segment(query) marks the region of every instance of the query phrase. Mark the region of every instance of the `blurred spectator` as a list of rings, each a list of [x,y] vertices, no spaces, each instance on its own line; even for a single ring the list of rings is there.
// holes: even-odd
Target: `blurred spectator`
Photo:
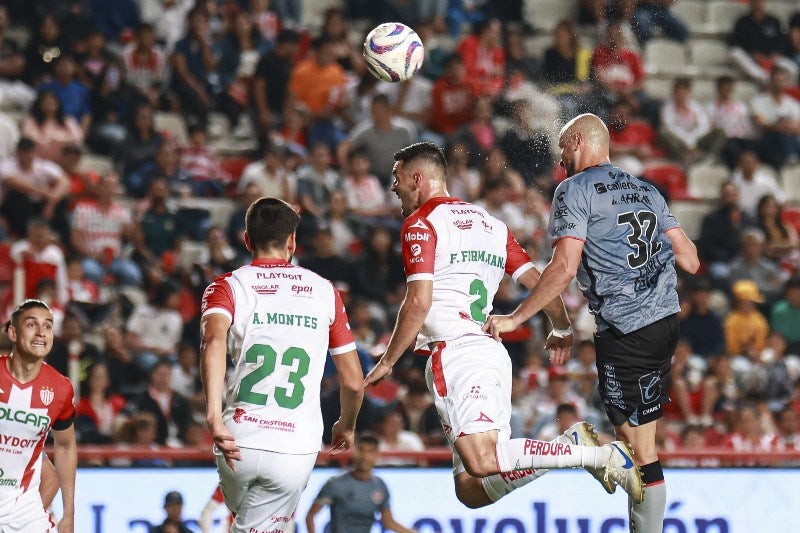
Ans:
[[[165,2],[158,0],[138,0],[142,21],[152,26],[156,38],[159,42],[163,42],[166,51],[171,51],[174,47],[176,42],[183,37],[186,31],[188,13],[195,4],[194,0],[172,0]]]
[[[337,171],[332,168],[333,159],[330,149],[326,143],[318,142],[311,148],[309,164],[299,168],[297,172],[297,201],[301,208],[301,221],[298,227],[298,237],[299,244],[304,245],[312,237],[317,226],[327,215],[331,193],[340,187],[340,177]]]
[[[162,445],[178,445],[177,435],[191,419],[191,412],[187,400],[180,394],[172,390],[170,386],[171,378],[171,364],[167,361],[163,360],[156,363],[151,369],[148,384],[148,388],[135,402],[140,413],[151,413],[155,418],[157,423],[155,437],[155,442]]]
[[[42,158],[55,161],[59,159],[65,146],[70,145],[80,145],[84,138],[84,133],[77,121],[71,116],[65,116],[60,100],[52,90],[43,90],[38,95],[32,106],[31,113],[22,123],[22,134],[36,143],[36,155]]]
[[[25,68],[25,59],[19,48],[19,44],[5,35],[10,23],[8,9],[4,6],[0,6],[0,105],[17,107],[25,109],[32,103],[36,95],[35,91],[20,80]]]
[[[693,371],[693,367],[690,363],[692,356],[692,350],[687,340],[681,338],[676,345],[672,361],[672,366],[670,372],[670,387],[669,396],[672,401],[666,408],[665,417],[672,418],[674,412],[679,415],[681,422],[698,423],[699,404],[699,376]]]
[[[240,112],[250,107],[250,92],[251,82],[261,55],[269,48],[269,44],[263,38],[251,19],[249,13],[242,10],[232,17],[229,30],[223,38],[220,44],[220,56],[216,71],[219,76],[220,87],[222,92],[220,98],[220,109],[225,112],[232,125],[237,125],[234,134],[241,134],[246,123],[240,120]],[[249,120],[249,117],[242,116],[241,120]]]
[[[800,155],[800,102],[785,93],[788,83],[788,72],[780,66],[774,66],[770,72],[769,81],[764,92],[760,93],[752,100],[751,107],[754,121],[760,128],[762,133],[759,144],[759,151],[762,159],[767,163],[779,169],[787,162],[796,161]]]
[[[739,190],[740,196],[740,205],[746,216],[751,220],[756,220],[758,216],[758,206],[760,199],[766,195],[772,195],[778,202],[783,202],[784,196],[783,191],[772,174],[765,171],[761,166],[757,154],[750,150],[744,150],[740,155],[737,167],[731,179]]]
[[[111,466],[122,467],[147,468],[156,468],[169,466],[168,462],[158,457],[159,444],[156,440],[158,433],[158,420],[152,412],[136,412],[131,418],[120,425],[114,438],[124,448],[131,446],[147,448],[154,454],[151,458],[132,459],[110,459]]]
[[[470,160],[468,147],[463,141],[455,141],[450,143],[446,151],[447,157],[447,188],[450,194],[463,200],[469,202],[475,201],[478,197],[480,190],[481,183],[480,174],[474,167],[470,166]]]
[[[102,32],[96,28],[92,28],[89,32],[85,39],[86,47],[85,53],[78,58],[77,63],[76,78],[86,87],[92,92],[96,91],[99,87],[102,81],[104,73],[112,57],[110,53],[106,50],[106,40]]]
[[[726,137],[722,131],[711,127],[708,117],[699,102],[692,98],[692,81],[687,78],[678,78],[673,82],[672,99],[664,104],[661,110],[661,139],[674,159],[682,161],[686,166],[694,163],[707,156],[714,156],[720,152],[726,141]]]
[[[231,271],[240,266],[236,260],[236,252],[227,240],[225,233],[220,227],[212,226],[207,233],[205,241],[205,247],[201,249],[197,263],[203,266],[205,281],[209,284],[218,276]]]
[[[784,294],[782,299],[775,303],[772,307],[770,324],[773,330],[781,334],[789,345],[789,350],[794,354],[800,353],[800,277],[795,276],[787,280],[784,286]]]
[[[758,202],[756,219],[758,228],[765,234],[765,256],[778,263],[783,259],[797,253],[800,240],[794,226],[783,221],[783,207],[772,194],[764,194]]]
[[[475,98],[472,102],[472,115],[470,121],[463,125],[452,137],[466,144],[469,156],[470,165],[476,165],[485,160],[486,153],[497,145],[497,132],[492,122],[493,114],[493,99],[489,96],[484,95]]]
[[[123,240],[130,239],[133,235],[132,221],[130,210],[115,199],[118,191],[119,181],[115,174],[107,174],[99,179],[96,197],[79,201],[74,208],[71,226],[71,244],[76,252],[82,255],[84,259],[83,264],[85,275],[99,286],[103,285],[105,276],[109,274],[117,277],[119,284],[127,286],[140,286],[142,281],[142,275],[135,263],[122,256]]]
[[[717,415],[722,416],[733,413],[740,395],[735,381],[731,364],[731,357],[723,355],[709,360],[708,372],[702,383],[701,414],[701,423],[705,426],[711,426]]]
[[[95,89],[92,93],[92,123],[87,138],[87,143],[92,150],[103,155],[112,155],[118,152],[129,133],[127,128],[131,120],[131,112],[134,105],[144,99],[127,81],[124,67],[118,58],[112,57],[107,63],[104,69],[101,73]]]
[[[417,434],[411,431],[403,429],[403,419],[401,413],[390,408],[383,416],[378,425],[379,452],[383,453],[388,452],[420,452],[424,450],[425,446],[423,442]],[[389,465],[407,465],[416,463],[413,459],[393,458],[385,458],[381,457],[377,464],[384,466]]]
[[[496,217],[506,224],[511,232],[515,235],[521,235],[524,231],[525,224],[523,213],[516,204],[511,200],[512,194],[512,186],[508,179],[502,177],[494,179],[490,179],[483,182],[482,193],[476,204],[487,210],[492,216]]]
[[[727,141],[721,152],[722,159],[730,169],[739,161],[739,154],[746,149],[755,149],[754,128],[747,105],[734,97],[734,93],[736,80],[730,76],[724,75],[716,79],[716,98],[706,106],[706,110],[711,128],[722,130],[727,137]]]
[[[227,236],[230,243],[234,248],[240,257],[249,257],[250,252],[246,248],[244,235],[245,229],[245,217],[247,208],[255,201],[262,196],[259,186],[256,183],[252,182],[245,186],[239,195],[237,208],[231,215],[227,229]]]
[[[715,311],[710,306],[712,286],[707,278],[695,278],[689,288],[689,294],[688,301],[689,311],[680,321],[681,333],[689,342],[693,352],[707,358],[724,353],[725,347],[722,321]]]
[[[2,181],[3,199],[0,205],[0,213],[5,217],[7,227],[11,233],[19,237],[26,234],[28,221],[34,217],[41,217],[48,221],[54,229],[61,230],[67,226],[64,199],[69,192],[70,184],[68,179],[61,168],[51,161],[37,157],[35,153],[35,142],[23,136],[18,143],[16,156],[0,161],[0,177]]]
[[[81,382],[80,400],[76,407],[76,424],[81,443],[92,444],[107,444],[113,441],[112,436],[116,431],[123,419],[121,412],[127,403],[121,395],[112,392],[108,368],[104,362],[95,362],[86,367],[86,377]]]
[[[158,103],[160,93],[164,88],[164,83],[167,78],[168,68],[166,55],[162,48],[157,44],[153,27],[149,24],[143,23],[136,29],[134,41],[126,45],[122,53],[123,64],[126,72],[128,81],[154,106]]]
[[[662,153],[657,144],[657,134],[651,125],[646,121],[632,115],[630,103],[621,98],[612,105],[607,125],[609,130],[610,140],[610,153],[613,163],[633,175],[638,176],[642,175],[647,164],[653,161]]]
[[[292,203],[295,199],[296,182],[293,175],[287,172],[281,161],[285,153],[283,149],[271,143],[263,150],[262,160],[253,162],[245,167],[238,182],[237,189],[239,193],[244,192],[251,183],[257,186],[261,195],[279,198]]]
[[[539,60],[528,53],[525,47],[524,38],[524,34],[521,28],[512,26],[506,29],[505,36],[505,63],[506,73],[516,72],[521,74],[526,79],[531,80],[539,76],[540,67]]]
[[[586,83],[590,74],[592,52],[581,44],[577,31],[573,22],[568,19],[562,19],[553,30],[553,44],[544,52],[543,81],[550,85],[550,92],[556,95],[562,107],[562,116],[568,120],[577,115],[581,96],[590,89]]]
[[[347,199],[343,192],[336,190],[331,195],[328,215],[326,222],[330,228],[333,239],[333,250],[336,255],[345,256],[351,253],[355,246],[359,244],[356,233],[357,227],[357,221],[353,216],[348,206]]]
[[[505,152],[499,147],[494,147],[488,151],[480,169],[481,175],[481,189],[480,198],[484,196],[483,190],[488,182],[498,180],[504,180],[510,187],[509,198],[512,199],[521,197],[525,189],[525,184],[521,175],[508,162]]]
[[[84,132],[88,132],[92,117],[92,110],[89,89],[76,79],[76,67],[74,58],[67,54],[62,54],[55,61],[53,81],[46,82],[38,87],[39,92],[46,91],[53,91],[60,101],[64,116],[73,118],[79,123]]]
[[[177,42],[170,60],[173,71],[171,86],[178,98],[184,112],[204,119],[214,104],[214,94],[220,90],[219,76],[215,73],[219,60],[219,51],[218,44],[213,42],[209,33],[209,17],[201,2],[188,13],[188,31],[186,36]]]
[[[788,70],[795,80],[797,76],[798,68],[792,61],[780,55],[783,47],[783,34],[780,21],[766,10],[767,0],[750,0],[750,12],[737,20],[733,29],[728,38],[731,48],[731,56],[739,68],[747,75],[761,82],[767,82],[770,77],[770,70],[779,65]]]
[[[759,421],[758,414],[754,408],[750,406],[743,406],[734,413],[733,420],[733,432],[726,437],[722,444],[723,446],[740,452],[763,453],[773,451],[775,448],[776,435],[764,432]]]
[[[497,96],[501,91],[504,85],[505,53],[502,44],[502,28],[500,20],[491,18],[479,22],[475,24],[473,33],[462,40],[457,50],[464,60],[467,83],[471,86],[473,94],[477,96],[487,94],[491,96]]]
[[[52,350],[46,362],[64,375],[68,375],[68,362],[71,356],[77,356],[83,369],[90,364],[101,359],[100,352],[95,345],[84,340],[84,321],[74,313],[67,313],[63,318],[61,330],[54,341]]]
[[[537,440],[548,441],[552,441],[563,433],[574,424],[580,421],[575,405],[565,403],[557,406],[554,419],[544,426],[540,428],[538,434],[534,436]]]
[[[351,293],[382,305],[396,306],[400,303],[405,293],[405,277],[400,254],[394,247],[393,233],[386,228],[378,226],[371,229],[363,243],[363,251],[356,261],[356,267],[354,273],[355,278]]]
[[[586,401],[570,387],[568,371],[562,366],[551,366],[548,370],[548,379],[546,387],[538,389],[535,394],[535,422],[532,427],[530,435],[534,436],[539,434],[541,429],[557,418],[558,405],[567,404],[575,407],[579,418],[585,417],[587,412]]]
[[[147,374],[135,361],[131,349],[125,341],[125,337],[120,329],[110,325],[104,332],[104,341],[105,347],[104,360],[107,361],[112,390],[118,391],[127,397],[131,397],[141,392],[145,387],[147,379]]]
[[[784,50],[784,55],[793,61],[800,70],[800,15],[796,12],[790,20]]]
[[[729,355],[740,355],[748,353],[759,353],[764,349],[769,330],[769,326],[765,318],[758,310],[756,304],[762,304],[766,301],[755,282],[747,279],[742,279],[734,283],[732,290],[734,298],[733,308],[725,321],[726,350]]]
[[[139,24],[139,11],[137,4],[134,0],[90,0],[89,3],[93,17],[93,22],[103,33],[108,39],[114,41],[119,40],[122,35],[126,33],[131,33]]]
[[[170,209],[167,203],[169,196],[169,183],[164,177],[155,179],[151,182],[146,200],[149,206],[133,229],[134,233],[133,240],[136,247],[137,259],[139,263],[161,263],[165,253],[174,253],[178,251],[181,228],[179,219],[174,211]]]
[[[300,266],[308,269],[329,280],[339,288],[345,287],[349,290],[353,282],[354,270],[352,262],[344,256],[336,254],[334,250],[334,241],[331,229],[328,225],[321,224],[317,228],[310,247],[300,260]]]
[[[776,424],[779,432],[776,446],[778,450],[800,450],[800,418],[796,412],[790,408],[785,408],[776,414]]]
[[[409,127],[408,121],[394,117],[393,109],[386,95],[378,94],[373,97],[371,107],[371,119],[356,126],[349,135],[347,140],[341,143],[338,149],[339,162],[346,168],[350,150],[363,149],[369,160],[371,169],[384,187],[388,187],[392,180],[393,158],[394,153],[413,142],[415,138],[414,126]]]
[[[62,35],[61,27],[56,17],[51,14],[45,14],[41,19],[37,30],[32,37],[27,46],[25,53],[25,67],[23,78],[29,86],[36,86],[43,81],[47,80],[52,75],[56,59],[68,52],[67,44]]]
[[[277,125],[283,112],[288,94],[288,86],[292,70],[293,57],[298,53],[300,36],[295,31],[284,29],[278,36],[275,47],[263,55],[257,65],[254,75],[252,93],[255,111],[259,127],[263,130],[267,130]]]
[[[709,264],[709,273],[716,280],[724,280],[730,272],[726,264],[735,258],[741,250],[742,232],[747,220],[740,206],[740,196],[738,187],[731,181],[726,181],[720,185],[719,207],[703,217],[700,236],[697,245],[698,251],[702,260]]]
[[[591,66],[593,75],[605,90],[611,94],[630,99],[633,98],[635,92],[641,90],[645,76],[642,60],[638,53],[627,47],[624,36],[621,23],[613,21],[609,26],[602,42],[596,46],[592,57]]]
[[[208,145],[208,133],[204,123],[191,123],[188,129],[189,139],[189,145],[180,149],[180,167],[186,170],[191,179],[192,195],[203,197],[216,196],[222,196],[226,185],[230,180],[230,176],[225,172],[212,149]]]
[[[469,121],[472,113],[472,96],[470,87],[465,79],[466,75],[463,58],[458,53],[453,53],[448,58],[445,64],[445,70],[441,77],[435,81],[432,91],[432,111],[429,123],[429,127],[435,132],[447,135],[451,134]]]
[[[84,274],[82,261],[78,256],[73,256],[68,259],[66,264],[68,289],[68,301],[71,302],[95,304],[99,302],[99,289],[97,285],[88,279],[84,279]]]
[[[370,161],[365,150],[351,150],[349,157],[349,173],[342,182],[342,190],[346,197],[349,208],[358,221],[366,225],[391,225],[393,221],[390,217],[394,210],[392,205],[387,202],[387,193],[379,181],[370,171]]]
[[[406,421],[406,427],[419,436],[425,446],[434,446],[445,445],[443,429],[430,393],[425,382],[421,379],[413,379],[408,382],[406,394],[402,396],[398,407]]]
[[[176,140],[166,139],[157,149],[153,161],[144,163],[134,175],[130,177],[129,182],[136,183],[135,190],[128,192],[135,196],[140,197],[147,193],[151,183],[157,179],[165,179],[169,184],[172,191],[183,196],[191,196],[207,187],[213,189],[214,184],[196,182],[192,180],[187,170],[181,166],[181,162]],[[138,195],[136,189],[142,191]]]
[[[689,38],[689,31],[685,24],[678,16],[671,12],[671,8],[676,0],[641,0],[634,2],[636,6],[632,14],[631,25],[634,33],[640,45],[643,46],[654,37],[654,28],[661,28],[664,37],[683,43]]]
[[[74,144],[67,144],[62,149],[57,161],[70,181],[70,201],[74,203],[77,199],[86,195],[95,194],[95,188],[100,177],[95,171],[89,169],[85,170],[81,170],[81,161],[82,153],[80,147]]]
[[[34,298],[37,285],[42,279],[51,279],[55,284],[55,303],[64,306],[69,302],[65,258],[62,250],[54,240],[50,229],[44,220],[34,218],[29,221],[28,225],[27,238],[17,241],[11,248],[11,256],[15,263],[24,270],[25,290],[24,298]]]
[[[147,371],[153,368],[158,361],[168,360],[176,357],[178,345],[183,331],[183,321],[178,310],[180,302],[180,289],[176,284],[170,281],[163,281],[157,288],[149,302],[137,305],[134,309],[127,323],[126,344],[136,353],[139,364]]]
[[[320,37],[312,43],[312,56],[299,62],[292,70],[288,86],[289,94],[309,111],[311,120],[309,135],[309,142],[324,141],[333,149],[344,137],[344,132],[334,123],[333,118],[347,106],[345,91],[347,80],[344,69],[336,61],[335,43],[328,38]]]
[[[536,127],[534,116],[534,107],[528,100],[518,100],[513,102],[511,110],[513,122],[511,126],[505,133],[499,143],[500,147],[506,155],[508,162],[522,177],[526,186],[540,185],[541,189],[545,190],[553,185],[550,179],[553,163],[553,158],[550,148],[550,143],[546,132]],[[543,179],[545,183],[538,183]]]
[[[760,230],[752,228],[745,231],[742,238],[742,253],[729,263],[730,270],[728,282],[732,283],[742,280],[752,280],[758,290],[765,295],[765,301],[774,302],[783,286],[784,279],[783,275],[777,266],[764,256],[764,235]],[[756,303],[765,303],[761,301]]]
[[[334,53],[336,60],[342,67],[346,71],[354,71],[363,61],[358,50],[351,41],[350,36],[350,29],[343,9],[337,6],[333,6],[326,9],[323,15],[323,21],[320,33],[322,38],[329,39],[332,43]],[[383,20],[399,20],[394,17],[388,17]]]
[[[123,171],[123,180],[128,193],[135,196],[141,197],[146,191],[141,182],[141,177],[137,174],[146,163],[153,163],[158,149],[165,140],[155,129],[153,117],[154,109],[152,105],[145,103],[140,103],[134,110],[131,116],[131,124],[128,129],[128,134],[116,157]]]
[[[195,347],[191,343],[182,342],[179,346],[177,356],[177,361],[172,367],[172,373],[170,385],[172,390],[176,391],[189,398],[198,391],[199,376],[198,353]]]

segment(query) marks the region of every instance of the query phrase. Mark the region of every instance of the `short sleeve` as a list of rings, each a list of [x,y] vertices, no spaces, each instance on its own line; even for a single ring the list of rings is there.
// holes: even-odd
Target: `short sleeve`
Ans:
[[[226,278],[230,276],[229,273],[218,277],[208,286],[204,292],[201,303],[201,316],[206,316],[211,314],[218,313],[225,315],[229,320],[233,321],[234,311],[234,296],[230,285]]]
[[[52,425],[52,429],[59,431],[67,429],[73,424],[75,416],[74,395],[74,390],[72,385],[68,380],[64,386],[64,390],[67,391],[66,398],[58,415]]]
[[[408,282],[422,280],[433,280],[436,245],[436,234],[428,222],[417,216],[412,216],[405,220],[401,230],[401,240],[404,268]]]
[[[663,233],[675,228],[680,227],[680,224],[676,218],[671,212],[664,198],[659,194],[655,194],[656,199],[658,212],[657,212],[660,229]]]
[[[564,238],[572,238],[585,241],[587,232],[590,208],[586,190],[583,186],[572,179],[568,179],[559,184],[555,192],[554,201],[549,220],[549,234],[552,247],[560,240]]]
[[[505,272],[515,281],[523,274],[530,269],[534,267],[528,255],[518,243],[509,229],[507,229],[506,262]]]
[[[384,495],[381,503],[377,505],[379,511],[382,511],[390,507],[390,496],[387,484],[381,479],[379,477],[378,480],[380,487],[380,492]]]
[[[338,290],[331,285],[331,289],[333,290],[335,299],[335,310],[334,319],[330,326],[329,333],[329,352],[333,356],[348,352],[356,349],[355,341],[351,329],[344,305]]]
[[[329,505],[333,502],[334,498],[333,478],[329,478],[326,482],[321,489],[314,501],[316,503],[323,505]]]

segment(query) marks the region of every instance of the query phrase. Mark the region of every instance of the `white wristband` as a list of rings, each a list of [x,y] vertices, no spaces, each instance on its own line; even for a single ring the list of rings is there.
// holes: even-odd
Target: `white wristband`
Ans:
[[[573,329],[571,324],[568,328],[564,329],[559,329],[553,328],[550,334],[556,337],[563,338],[572,334],[573,334]]]

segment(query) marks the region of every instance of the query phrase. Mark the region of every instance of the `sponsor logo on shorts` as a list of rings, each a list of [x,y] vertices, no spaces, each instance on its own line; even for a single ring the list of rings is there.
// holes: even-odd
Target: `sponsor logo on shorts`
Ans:
[[[481,385],[473,385],[471,388],[469,393],[467,397],[471,399],[487,400],[489,398],[481,392]]]
[[[623,410],[627,409],[623,398],[623,393],[621,383],[617,380],[614,365],[606,363],[603,370],[603,374],[605,378],[605,400],[615,406]]]
[[[642,401],[644,404],[648,404],[658,400],[661,396],[661,380],[659,371],[654,371],[640,377],[638,381],[641,393]],[[642,413],[647,414],[648,410]]]
[[[643,416],[646,415],[650,414],[656,411],[660,410],[661,406],[659,405],[655,405],[655,406],[645,409],[642,413]]]

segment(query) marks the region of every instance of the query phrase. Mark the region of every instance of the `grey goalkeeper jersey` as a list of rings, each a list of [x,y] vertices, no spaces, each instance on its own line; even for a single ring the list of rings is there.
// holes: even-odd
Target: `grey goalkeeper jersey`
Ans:
[[[607,163],[587,169],[562,182],[556,189],[549,225],[551,245],[564,238],[575,238],[585,242],[577,278],[580,288],[589,301],[589,309],[596,317],[598,332],[612,327],[624,333],[632,332],[679,311],[674,254],[666,231],[680,226],[660,194],[653,186]]]
[[[376,476],[368,480],[357,480],[349,471],[331,478],[325,483],[315,501],[324,505],[330,505],[330,533],[369,533],[376,518],[376,514],[389,506],[389,493],[388,488],[383,480]]]

